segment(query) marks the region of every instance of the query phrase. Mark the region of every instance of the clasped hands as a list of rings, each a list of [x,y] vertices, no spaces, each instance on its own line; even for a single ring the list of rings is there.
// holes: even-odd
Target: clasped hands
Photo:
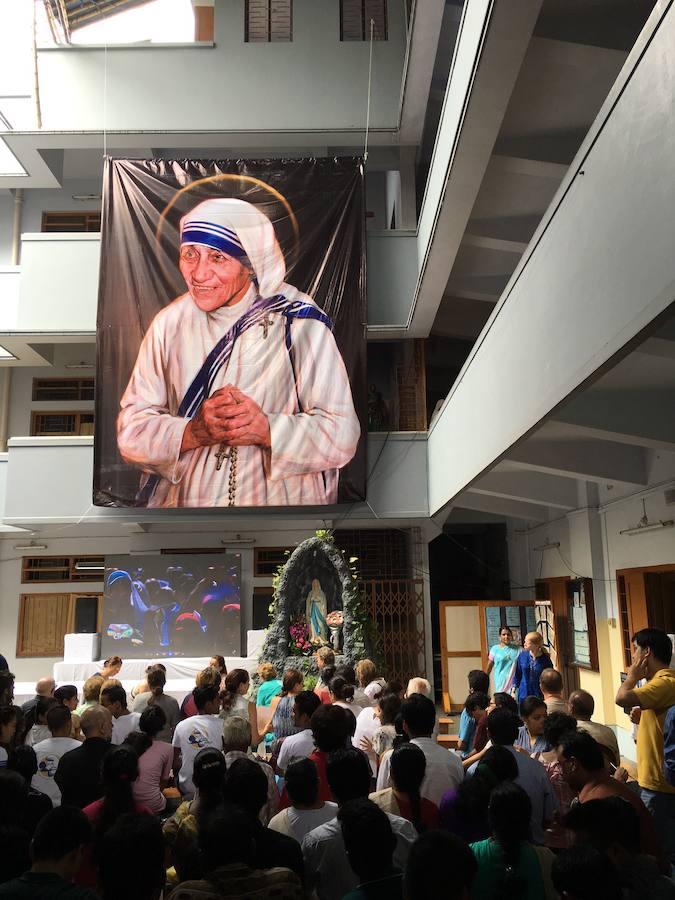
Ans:
[[[181,445],[181,453],[200,447],[224,444],[231,447],[246,446],[260,446],[268,449],[271,445],[270,426],[266,415],[254,400],[232,385],[226,385],[218,390],[202,403],[196,415],[190,421],[184,433]]]

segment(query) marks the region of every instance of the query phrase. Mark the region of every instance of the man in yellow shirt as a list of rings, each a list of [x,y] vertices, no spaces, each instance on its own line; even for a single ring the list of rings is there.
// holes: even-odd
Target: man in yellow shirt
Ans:
[[[671,640],[664,631],[654,628],[647,628],[637,632],[633,637],[634,656],[625,681],[619,688],[615,700],[616,704],[625,708],[639,707],[641,711],[637,739],[637,758],[638,780],[643,801],[653,816],[657,833],[661,838],[671,861],[675,863],[675,788],[670,785],[664,774],[664,741],[663,726],[668,709],[675,704],[675,669],[669,667],[673,649]],[[640,679],[648,679],[644,687],[636,687]]]

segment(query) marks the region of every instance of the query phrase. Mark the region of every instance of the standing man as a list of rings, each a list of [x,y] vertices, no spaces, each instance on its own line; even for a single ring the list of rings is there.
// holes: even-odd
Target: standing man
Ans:
[[[101,766],[104,756],[109,752],[112,733],[112,716],[108,709],[98,705],[86,710],[81,719],[81,728],[86,740],[76,748],[65,753],[59,761],[54,779],[61,793],[62,805],[75,806],[82,809],[103,796],[103,787],[101,777]]]
[[[634,655],[625,680],[618,689],[615,700],[616,704],[624,708],[637,707],[641,710],[637,738],[637,758],[638,780],[643,801],[654,818],[657,832],[661,837],[671,862],[675,862],[675,788],[669,782],[664,773],[664,723],[669,707],[675,705],[675,669],[669,668],[673,649],[671,640],[663,630],[653,628],[639,630],[632,638]],[[648,679],[644,687],[636,687],[640,679]]]

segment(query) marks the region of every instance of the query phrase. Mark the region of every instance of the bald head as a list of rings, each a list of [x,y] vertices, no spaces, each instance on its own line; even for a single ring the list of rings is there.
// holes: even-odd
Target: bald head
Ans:
[[[49,697],[53,697],[56,685],[53,678],[45,677],[38,680],[36,684],[36,694],[40,696]]]
[[[406,694],[407,698],[415,694],[421,694],[426,697],[431,698],[432,694],[430,682],[426,679],[421,677],[414,677],[409,680],[407,687]]]
[[[594,698],[589,692],[580,689],[573,692],[570,696],[568,701],[570,709],[571,715],[579,721],[590,721],[594,711]]]
[[[109,710],[100,705],[96,705],[87,709],[83,714],[81,718],[81,729],[86,739],[97,738],[101,738],[105,740],[110,740],[112,733],[112,715]]]

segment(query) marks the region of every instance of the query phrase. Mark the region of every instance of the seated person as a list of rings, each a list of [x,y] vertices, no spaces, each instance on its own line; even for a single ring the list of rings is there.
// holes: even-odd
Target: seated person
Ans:
[[[28,786],[28,796],[26,800],[25,814],[19,825],[32,837],[39,822],[53,807],[51,799],[45,794],[32,788],[30,783],[38,770],[37,758],[34,749],[21,744],[12,750],[8,759],[7,768],[11,771],[17,772],[25,781]]]
[[[298,876],[286,867],[273,867],[263,871],[255,865],[256,844],[254,835],[255,819],[234,807],[220,807],[204,819],[199,834],[199,847],[205,873],[204,879],[185,881],[178,885],[171,894],[171,900],[193,900],[201,896],[212,898],[225,897],[229,898],[255,896],[271,898],[277,896],[286,900],[305,900],[302,884]]]
[[[37,762],[37,773],[33,776],[31,784],[32,788],[45,794],[50,798],[53,806],[59,806],[61,802],[61,792],[54,779],[61,757],[70,750],[76,749],[82,746],[81,742],[71,737],[72,727],[71,713],[69,709],[57,703],[49,709],[46,716],[46,723],[50,733],[50,737],[35,744],[34,749]]]
[[[518,737],[515,743],[515,747],[522,750],[531,755],[542,753],[550,749],[544,736],[544,724],[548,714],[545,702],[537,696],[528,696],[520,704],[520,714],[523,724],[519,729]]]
[[[277,769],[280,773],[284,774],[290,762],[296,760],[309,757],[316,749],[311,727],[311,716],[322,703],[314,692],[302,691],[295,695],[292,713],[294,722],[297,732],[283,739],[281,743],[277,759]]]
[[[224,786],[226,774],[226,766],[225,759],[221,751],[213,747],[206,747],[198,752],[195,758],[192,777],[196,790],[196,796],[191,800],[184,801],[173,816],[166,821],[163,827],[164,838],[167,846],[174,871],[168,876],[171,882],[202,878],[203,870],[198,851],[199,818],[207,815],[224,803]]]
[[[63,685],[56,689],[53,696],[64,706],[68,708],[71,713],[72,724],[71,737],[77,740],[83,740],[80,725],[80,718],[77,714],[78,700],[78,691],[76,685]]]
[[[65,900],[96,900],[96,895],[88,889],[79,887],[72,883],[80,870],[86,850],[92,838],[92,829],[87,817],[78,809],[66,805],[48,812],[37,827],[31,846],[32,862],[31,868],[15,879],[0,885],[0,897],[8,900],[61,898]]]
[[[103,835],[98,861],[98,881],[103,900],[160,900],[165,885],[165,852],[161,824],[156,817],[145,814],[125,814]],[[133,877],[129,878],[128,868],[119,861],[133,859]]]
[[[302,881],[304,877],[304,866],[300,849],[297,841],[285,835],[265,827],[260,820],[260,814],[267,800],[268,792],[267,780],[260,766],[253,759],[239,758],[229,764],[224,792],[226,801],[247,813],[253,822],[253,834],[255,842],[255,851],[253,859],[253,867],[263,869],[285,866],[293,870]]]
[[[426,759],[421,749],[412,743],[405,743],[393,750],[390,771],[391,787],[376,792],[370,795],[370,800],[386,812],[406,819],[413,824],[418,833],[440,827],[439,808],[426,798],[421,797],[420,793],[426,770]]]
[[[396,840],[388,816],[377,806],[367,799],[355,799],[342,805],[338,812],[338,820],[340,824],[348,862],[359,880],[357,887],[344,896],[344,900],[367,900],[378,897],[385,897],[389,900],[403,900],[402,886],[403,872],[393,866],[393,855],[396,848]]]
[[[478,864],[478,870],[473,886],[473,896],[480,897],[510,896],[522,900],[554,900],[555,896],[550,879],[550,872],[554,856],[548,848],[534,846],[530,841],[530,822],[532,814],[532,805],[526,792],[512,781],[495,786],[490,797],[488,815],[492,837],[470,845]]]
[[[411,849],[404,875],[404,895],[407,900],[438,900],[438,885],[443,884],[443,900],[470,900],[471,888],[477,869],[477,865],[475,857],[467,844],[455,835],[440,831],[431,831],[420,836]],[[452,872],[452,878],[447,877],[447,872]]]
[[[285,785],[290,805],[274,816],[269,823],[270,829],[293,838],[300,843],[307,833],[316,827],[335,818],[337,811],[337,803],[319,800],[319,780],[316,764],[307,757],[290,762],[286,770]],[[311,694],[315,700],[320,703],[316,695]]]

